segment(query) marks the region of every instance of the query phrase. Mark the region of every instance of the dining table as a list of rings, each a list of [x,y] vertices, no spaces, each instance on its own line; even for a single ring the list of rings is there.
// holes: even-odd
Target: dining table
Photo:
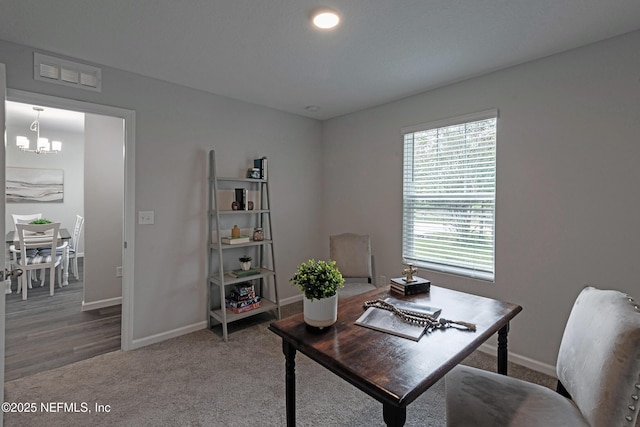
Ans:
[[[8,255],[10,246],[13,245],[17,248],[19,248],[19,240],[16,232],[12,230],[7,232],[5,237],[6,249],[6,264],[9,265]],[[63,270],[63,277],[62,286],[68,285],[69,250],[69,246],[67,243],[63,250],[63,258],[62,262]],[[60,228],[58,234],[58,246],[62,246],[65,242],[69,242],[71,239],[71,235],[67,228]],[[6,293],[11,293],[10,287],[9,289],[8,287]]]

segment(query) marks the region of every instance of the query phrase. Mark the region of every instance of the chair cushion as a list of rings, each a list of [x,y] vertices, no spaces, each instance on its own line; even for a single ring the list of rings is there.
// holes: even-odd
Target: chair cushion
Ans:
[[[507,427],[530,427],[534,426],[545,427],[590,427],[572,401],[545,387],[510,377],[462,365],[458,365],[445,376],[447,426]]]
[[[38,250],[38,254],[43,255],[50,255],[52,249],[48,248],[41,248],[39,249]],[[57,249],[56,252],[59,256],[64,254],[64,249]],[[72,257],[75,255],[75,251],[70,248],[69,249],[69,256]]]
[[[26,253],[27,257],[31,257],[35,256],[38,252],[38,250],[36,249],[26,249]],[[15,254],[16,259],[20,259],[21,257],[21,252],[19,251],[13,252],[14,256]]]
[[[371,256],[370,239],[368,235],[358,235],[350,233],[330,236],[330,259],[336,261],[336,265],[343,276],[343,277],[372,278]]]
[[[30,265],[43,264],[50,263],[52,259],[50,255],[44,255],[38,254],[36,255],[31,257],[27,257],[26,262],[27,260],[26,265]],[[61,260],[62,256],[60,255],[56,255],[55,263],[58,264]]]
[[[338,289],[338,298],[341,299],[347,298],[361,293],[376,289],[376,286],[371,283],[359,280],[353,279],[346,279],[345,283],[343,288]]]
[[[602,290],[587,286],[578,296],[569,316],[559,350],[557,365],[557,376],[592,427],[627,424],[629,416],[633,422],[638,415],[638,402],[633,400],[631,395],[640,396],[640,390],[636,388],[636,384],[640,384],[640,312],[632,299],[623,293],[611,290]],[[628,406],[635,406],[635,410],[630,410]]]

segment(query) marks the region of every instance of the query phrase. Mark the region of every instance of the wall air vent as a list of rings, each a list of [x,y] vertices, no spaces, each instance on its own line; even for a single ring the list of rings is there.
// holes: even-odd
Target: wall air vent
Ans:
[[[101,92],[101,69],[99,68],[46,55],[34,52],[34,79],[36,80],[59,84],[71,87]]]

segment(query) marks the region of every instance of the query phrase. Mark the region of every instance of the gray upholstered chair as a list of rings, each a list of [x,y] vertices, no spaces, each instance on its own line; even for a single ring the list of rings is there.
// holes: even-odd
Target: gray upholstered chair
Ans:
[[[600,427],[621,426],[634,427],[640,407],[640,305],[622,292],[585,287],[576,300],[567,323],[561,343],[557,362],[558,392],[520,380],[473,368],[460,365],[445,376],[447,426],[513,426],[522,427],[535,426]]]
[[[338,290],[338,299],[344,298],[375,289],[373,269],[373,264],[371,252],[370,239],[368,235],[359,235],[351,233],[344,233],[337,235],[331,235],[329,239],[330,241],[330,259],[336,262],[336,266],[339,270],[345,279],[345,287]]]

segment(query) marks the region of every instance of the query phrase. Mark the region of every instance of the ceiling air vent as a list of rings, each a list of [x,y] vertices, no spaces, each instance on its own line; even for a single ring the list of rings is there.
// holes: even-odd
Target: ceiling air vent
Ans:
[[[34,53],[34,79],[67,86],[101,92],[101,69],[99,68],[38,53]]]
[[[78,84],[79,82],[79,74],[77,70],[61,67],[61,80],[68,83]]]

